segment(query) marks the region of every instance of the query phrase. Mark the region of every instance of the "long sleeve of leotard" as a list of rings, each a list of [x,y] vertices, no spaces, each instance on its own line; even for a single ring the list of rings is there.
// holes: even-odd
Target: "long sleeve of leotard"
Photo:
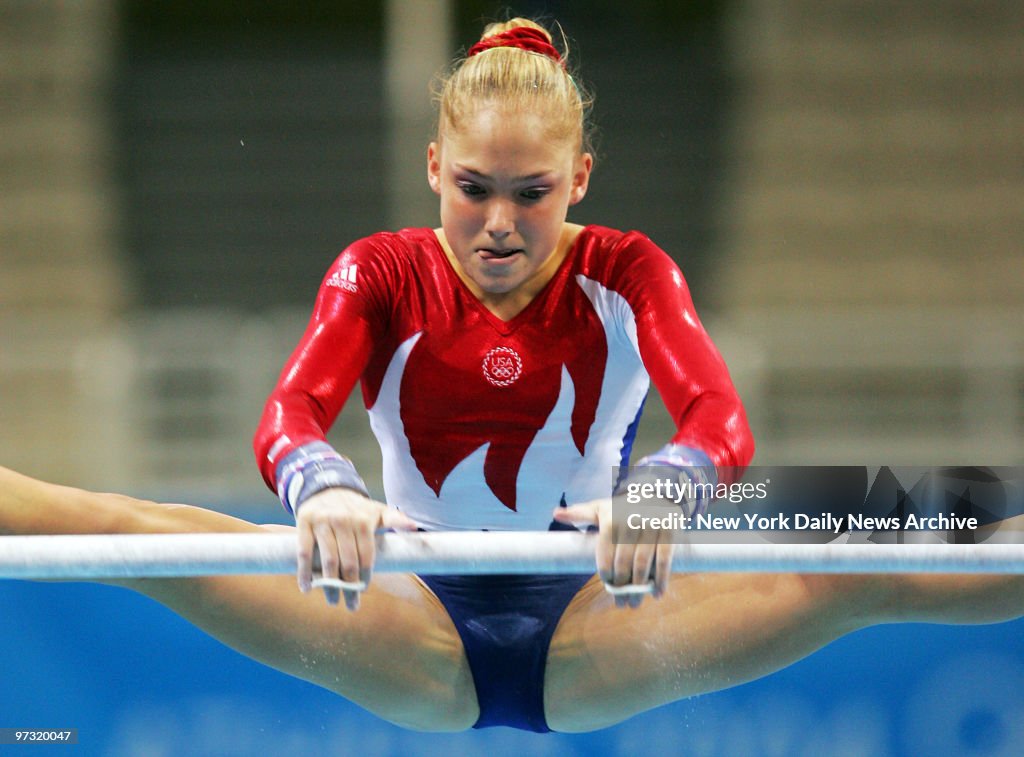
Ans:
[[[669,443],[700,449],[707,454],[725,478],[731,478],[751,461],[754,449],[753,439],[742,403],[733,384],[724,361],[699,320],[688,287],[680,270],[667,254],[642,234],[631,233],[624,236],[618,254],[613,258],[614,278],[620,282],[620,292],[630,304],[634,315],[641,359],[678,429]]]
[[[387,322],[389,303],[388,293],[395,274],[387,265],[387,256],[380,254],[383,241],[372,236],[355,243],[342,253],[328,271],[320,287],[312,315],[304,334],[286,364],[266,404],[254,438],[254,450],[260,471],[268,486],[275,489],[276,464],[301,445],[323,440],[366,366],[376,337]]]

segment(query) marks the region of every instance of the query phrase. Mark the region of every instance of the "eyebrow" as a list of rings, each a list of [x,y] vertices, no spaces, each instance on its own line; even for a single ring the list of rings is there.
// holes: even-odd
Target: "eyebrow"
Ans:
[[[538,180],[552,175],[554,171],[544,171],[520,177],[513,179],[514,182],[525,182]],[[458,170],[474,175],[483,179],[492,180],[491,176],[458,163],[454,163],[454,167]]]

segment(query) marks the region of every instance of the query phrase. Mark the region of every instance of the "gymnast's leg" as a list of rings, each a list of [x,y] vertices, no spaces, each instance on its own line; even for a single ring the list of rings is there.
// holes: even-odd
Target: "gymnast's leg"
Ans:
[[[225,576],[173,579],[137,579],[110,581],[156,599],[227,645],[263,663],[336,692],[388,720],[404,726],[426,730],[460,730],[471,726],[478,714],[475,692],[461,642],[444,608],[417,578],[407,575],[376,575],[355,613],[327,604],[320,593],[300,594],[293,576]],[[0,534],[258,532],[264,528],[217,512],[191,506],[158,504],[113,494],[100,494],[45,483],[0,468]]]
[[[668,702],[750,681],[785,667],[851,631],[871,625],[893,622],[985,623],[1011,619],[1024,613],[1024,577],[971,575],[887,575],[696,574],[672,576],[670,589],[660,601],[647,600],[636,610],[618,608],[595,576],[575,597],[564,614],[552,640],[547,663],[544,694],[546,718],[551,729],[572,732],[604,727]]]

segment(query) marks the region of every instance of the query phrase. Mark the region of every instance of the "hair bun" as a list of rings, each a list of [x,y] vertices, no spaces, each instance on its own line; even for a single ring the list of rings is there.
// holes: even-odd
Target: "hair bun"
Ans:
[[[520,26],[483,38],[469,49],[467,57],[471,57],[485,51],[501,47],[512,47],[535,53],[542,54],[560,64],[564,65],[561,55],[551,42],[547,34],[539,29],[524,26]]]

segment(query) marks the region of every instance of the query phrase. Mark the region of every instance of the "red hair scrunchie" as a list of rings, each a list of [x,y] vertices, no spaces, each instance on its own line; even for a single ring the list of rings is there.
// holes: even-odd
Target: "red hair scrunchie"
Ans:
[[[496,34],[479,41],[469,49],[467,57],[471,57],[481,52],[498,47],[513,47],[547,56],[556,62],[564,66],[561,54],[551,43],[542,31],[528,27],[518,27]]]

